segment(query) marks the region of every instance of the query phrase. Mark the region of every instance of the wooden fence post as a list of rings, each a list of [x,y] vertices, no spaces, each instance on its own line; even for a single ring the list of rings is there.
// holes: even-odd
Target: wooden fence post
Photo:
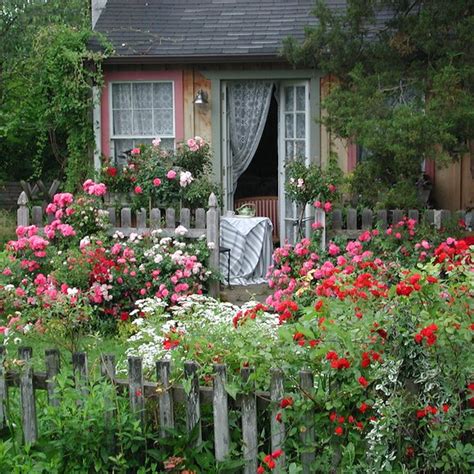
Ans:
[[[80,391],[85,397],[88,393],[87,385],[88,381],[88,365],[87,354],[84,352],[75,352],[72,356],[72,361],[75,384],[77,389],[80,389]]]
[[[215,364],[214,369],[215,373],[213,383],[213,404],[215,456],[217,461],[224,461],[229,453],[230,443],[230,439],[228,415],[228,398],[225,386],[227,378],[226,371],[226,366],[221,364]]]
[[[243,448],[243,456],[245,463],[244,474],[255,474],[257,467],[258,442],[257,439],[257,405],[255,391],[255,384],[252,382],[251,392],[247,393],[242,396],[242,426]],[[247,384],[253,369],[247,368],[242,368],[241,371],[242,380],[243,384]]]
[[[144,421],[144,389],[142,365],[142,359],[139,357],[128,357],[129,390],[130,406],[133,413],[139,418],[143,427]]]
[[[6,408],[7,398],[8,394],[6,381],[5,376],[4,362],[5,356],[5,347],[2,345],[0,345],[0,429],[2,429],[6,421]]]
[[[315,450],[314,443],[315,439],[314,422],[314,411],[312,409],[306,413],[306,418],[307,422],[304,427],[304,432],[302,429],[300,434],[303,451],[301,454],[301,460],[304,474],[311,474],[313,471],[312,464],[315,460]],[[309,371],[300,371],[300,387],[303,393],[311,395],[314,391],[314,385],[313,374]]]
[[[18,206],[17,213],[17,226],[29,226],[29,210],[27,206],[28,202],[27,194],[23,191],[20,195],[17,202]]]
[[[21,412],[22,410],[22,421],[25,444],[30,444],[36,442],[38,435],[37,429],[36,406],[34,389],[33,384],[33,370],[31,365],[32,349],[31,347],[21,347],[19,350],[19,359],[23,361],[23,365],[21,369],[20,382]]]
[[[115,391],[115,355],[111,354],[102,354],[101,357],[101,375],[104,379],[108,379],[113,385]],[[106,422],[106,426],[112,427],[116,412],[114,402],[108,395],[104,401],[105,409],[104,417]],[[113,431],[108,434],[106,443],[112,452],[116,451],[115,450],[115,436]]]
[[[197,363],[190,361],[186,361],[184,364],[184,372],[186,380],[190,381],[190,390],[186,398],[186,420],[187,430],[190,432],[196,429],[197,431],[196,439],[193,443],[194,446],[200,445],[202,441],[201,414],[200,409],[200,399],[199,382],[197,372]]]
[[[220,245],[219,210],[217,207],[217,199],[214,193],[211,193],[209,200],[209,209],[207,212],[207,242],[210,247],[209,266],[212,271],[219,272],[219,249]],[[216,298],[219,296],[219,281],[217,278],[210,282],[209,291],[210,296]]]
[[[161,360],[156,363],[157,378],[161,383],[161,390],[159,393],[159,405],[160,427],[160,433],[161,437],[167,437],[166,428],[174,428],[174,422],[173,399],[170,382],[171,365],[169,360]]]
[[[51,406],[59,406],[59,398],[55,392],[57,384],[55,378],[59,373],[60,369],[60,355],[58,349],[50,349],[45,351],[45,359],[47,380],[46,383],[47,385],[48,401]]]
[[[325,252],[326,246],[326,214],[324,210],[320,209],[315,209],[315,220],[314,222],[320,226],[321,232],[321,250]]]
[[[271,369],[270,397],[273,404],[271,412],[271,448],[272,452],[283,448],[285,437],[285,424],[277,420],[277,415],[281,409],[280,404],[284,396],[283,375],[281,369]],[[276,462],[277,467],[275,472],[280,473],[285,471],[285,456],[284,454],[278,458]]]

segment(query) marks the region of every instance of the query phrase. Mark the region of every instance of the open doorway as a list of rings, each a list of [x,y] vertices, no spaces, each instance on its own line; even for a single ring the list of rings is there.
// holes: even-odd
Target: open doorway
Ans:
[[[238,178],[234,199],[237,202],[243,198],[265,196],[278,196],[278,105],[273,92],[266,122],[258,147],[252,160],[245,172]]]

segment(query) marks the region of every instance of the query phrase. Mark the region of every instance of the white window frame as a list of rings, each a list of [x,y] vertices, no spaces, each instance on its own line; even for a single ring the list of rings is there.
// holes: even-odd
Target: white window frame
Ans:
[[[174,150],[176,147],[176,112],[175,89],[175,84],[173,80],[118,80],[116,81],[110,81],[109,86],[109,128],[110,154],[115,160],[115,140],[132,140],[137,141],[146,139],[147,140],[152,140],[158,137],[155,135],[118,135],[114,134],[113,98],[112,91],[114,84],[131,84],[144,83],[148,84],[161,83],[167,83],[172,85],[172,91],[173,135],[159,135],[159,138],[164,139],[174,139]],[[153,114],[153,108],[151,108]]]

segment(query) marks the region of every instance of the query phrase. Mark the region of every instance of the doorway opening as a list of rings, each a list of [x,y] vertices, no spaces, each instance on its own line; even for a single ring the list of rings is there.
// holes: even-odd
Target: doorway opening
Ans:
[[[269,110],[264,130],[255,154],[250,164],[244,173],[239,177],[234,197],[235,202],[247,197],[272,196],[278,197],[278,104],[273,89]]]

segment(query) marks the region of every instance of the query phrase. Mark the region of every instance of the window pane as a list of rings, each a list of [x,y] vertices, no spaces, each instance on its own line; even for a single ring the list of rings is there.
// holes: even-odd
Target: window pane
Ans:
[[[154,126],[154,130],[155,134],[160,135],[173,135],[173,114],[172,110],[160,110],[156,109],[158,110],[154,110],[154,119],[155,121]]]
[[[299,111],[305,111],[306,107],[305,87],[303,86],[300,86],[296,87],[296,110]]]
[[[305,158],[306,153],[305,146],[305,141],[301,140],[297,140],[299,141],[295,141],[294,146],[295,147],[294,149],[295,157],[300,158]]]
[[[152,109],[152,100],[153,94],[152,83],[135,83],[132,88],[133,94],[133,106],[134,110],[139,109]]]
[[[296,138],[305,138],[305,114],[296,114]]]
[[[133,135],[153,135],[153,117],[152,110],[135,110],[133,116]]]
[[[118,139],[120,140],[114,140],[114,155],[115,161],[117,165],[122,166],[126,163],[127,155],[125,155],[125,151],[131,150],[134,146],[133,140],[124,140]]]
[[[285,146],[285,157],[287,162],[289,162],[293,160],[294,149],[293,145],[293,141],[286,141]]]
[[[285,114],[285,138],[294,138],[294,115],[292,114]]]
[[[171,83],[154,83],[153,86],[153,108],[166,108],[173,109],[173,88]]]
[[[115,110],[113,113],[113,129],[114,135],[132,135],[132,115],[130,110],[126,110],[122,111]]]
[[[291,86],[289,87],[285,87],[285,111],[293,111],[294,109],[294,88],[295,87]]]
[[[130,84],[112,84],[112,109],[131,109],[131,88]]]
[[[166,138],[162,139],[160,144],[160,148],[166,150],[174,150],[174,139],[172,138]]]

